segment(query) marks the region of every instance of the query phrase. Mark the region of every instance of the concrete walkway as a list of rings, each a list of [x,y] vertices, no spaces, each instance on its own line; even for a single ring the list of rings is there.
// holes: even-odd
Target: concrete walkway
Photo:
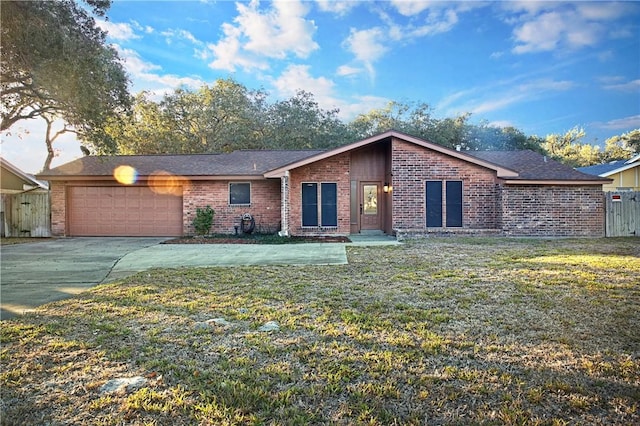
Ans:
[[[129,253],[117,262],[107,277],[106,281],[117,280],[137,272],[153,268],[209,267],[220,266],[255,265],[318,265],[347,264],[345,244],[327,243],[310,243],[306,244],[283,244],[273,245],[251,244],[159,244]]]
[[[100,283],[114,281],[151,268],[208,267],[219,266],[252,265],[323,265],[347,263],[346,248],[349,244],[354,246],[400,244],[392,237],[381,235],[359,235],[350,237],[353,243],[321,243],[269,245],[247,244],[158,244],[167,239],[159,238],[71,238],[49,239],[39,242],[4,246],[0,247],[0,319],[7,319],[26,312],[46,303],[70,297]]]

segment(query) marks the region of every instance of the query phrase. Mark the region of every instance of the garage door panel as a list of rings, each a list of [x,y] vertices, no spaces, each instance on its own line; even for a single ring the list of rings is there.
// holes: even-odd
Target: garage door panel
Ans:
[[[68,187],[69,234],[76,236],[178,236],[182,235],[182,196],[155,193],[149,187],[82,187]]]

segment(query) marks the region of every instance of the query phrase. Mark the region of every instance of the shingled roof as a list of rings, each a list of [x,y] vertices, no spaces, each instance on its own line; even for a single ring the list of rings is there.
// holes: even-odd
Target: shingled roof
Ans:
[[[134,168],[138,177],[152,176],[162,172],[170,175],[206,179],[278,177],[273,172],[296,167],[369,144],[377,142],[388,136],[395,136],[460,158],[466,161],[471,161],[498,171],[498,176],[515,183],[519,181],[574,182],[607,183],[610,179],[583,173],[531,150],[519,151],[469,151],[459,152],[393,131],[328,151],[318,150],[267,150],[237,151],[225,154],[104,156],[87,156],[42,173],[37,178],[47,180],[55,180],[111,177],[118,166],[129,166]]]
[[[87,156],[44,172],[39,175],[40,179],[54,180],[71,177],[111,177],[118,166],[129,166],[134,168],[138,176],[151,176],[159,172],[163,172],[178,176],[201,177],[226,176],[254,176],[259,177],[268,171],[322,152],[318,150],[287,151],[283,150],[257,150],[253,151],[237,151],[226,154],[161,155],[145,155]]]
[[[566,165],[530,150],[525,150],[521,151],[468,151],[467,154],[484,160],[513,170],[518,172],[518,176],[509,180],[529,180],[552,181],[595,181],[602,180],[604,184],[608,179],[598,177],[578,171]]]

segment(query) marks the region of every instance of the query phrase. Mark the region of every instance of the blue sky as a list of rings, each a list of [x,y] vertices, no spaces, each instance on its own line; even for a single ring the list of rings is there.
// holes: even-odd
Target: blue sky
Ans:
[[[640,127],[640,2],[538,2],[328,1],[241,2],[223,1],[115,1],[108,14],[110,20],[99,22],[122,57],[131,80],[131,93],[147,90],[159,97],[181,85],[193,88],[229,76],[251,89],[265,89],[273,100],[291,97],[299,88],[312,93],[323,108],[340,108],[340,116],[346,120],[392,101],[425,102],[432,106],[434,115],[440,118],[470,112],[473,122],[485,121],[498,126],[513,126],[529,134],[563,133],[575,126],[585,127],[588,143],[603,143],[606,138]],[[23,130],[3,139],[2,156],[28,172],[38,171],[46,155],[40,131],[35,123],[22,124]],[[54,166],[82,155],[71,135],[55,144],[60,154]]]

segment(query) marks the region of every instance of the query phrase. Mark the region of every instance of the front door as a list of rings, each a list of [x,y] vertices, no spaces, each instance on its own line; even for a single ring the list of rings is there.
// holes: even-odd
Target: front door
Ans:
[[[360,216],[361,230],[377,230],[381,229],[381,212],[380,193],[380,184],[376,182],[362,182],[360,185]]]

